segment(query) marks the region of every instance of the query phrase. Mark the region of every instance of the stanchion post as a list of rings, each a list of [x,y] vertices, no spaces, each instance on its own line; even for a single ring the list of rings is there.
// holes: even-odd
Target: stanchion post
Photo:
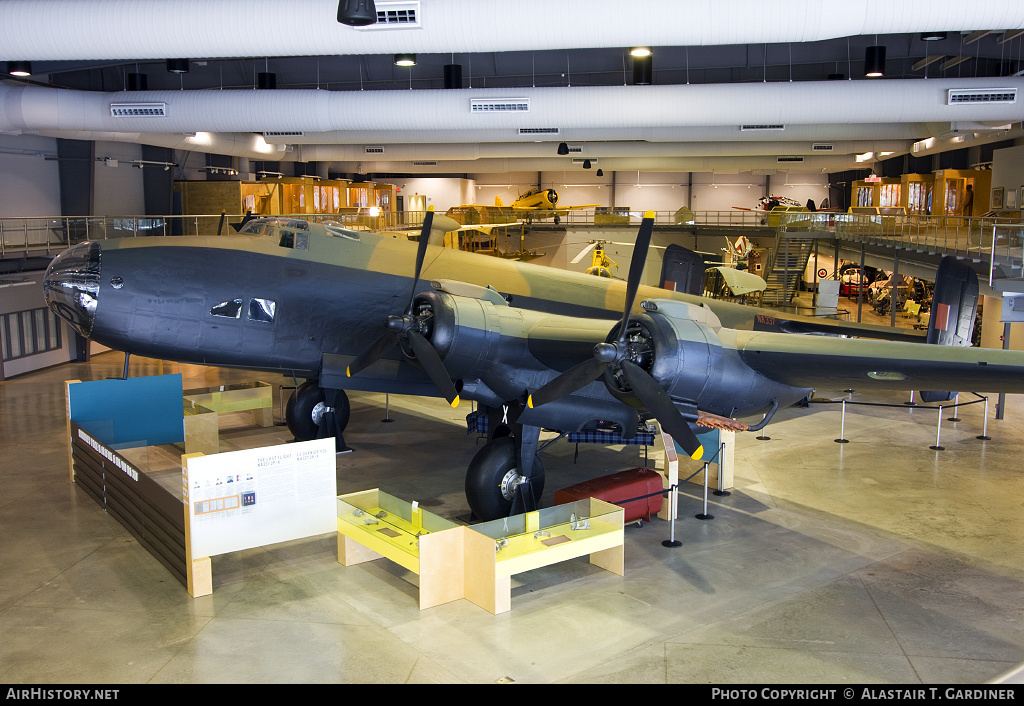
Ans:
[[[718,477],[717,490],[713,492],[717,496],[728,496],[732,493],[724,489],[724,484],[725,472],[724,468],[725,444],[724,442],[720,442],[718,456]]]
[[[935,450],[944,450],[944,447],[940,445],[941,429],[942,415],[943,411],[943,407],[941,405],[938,407],[937,424],[937,432],[936,441],[935,445],[929,447],[930,449]]]
[[[989,440],[992,438],[987,435],[988,411],[989,398],[986,395],[985,400],[985,408],[984,417],[983,434],[975,438],[983,440]]]
[[[707,510],[708,496],[708,477],[710,462],[705,462],[703,471],[704,473],[704,492],[703,503],[704,513],[696,515],[696,519],[707,520],[711,520],[715,516],[708,514]]]
[[[845,437],[845,414],[846,400],[842,400],[842,405],[841,430],[841,434],[840,438],[834,439],[835,443],[848,443],[848,441]]]
[[[390,418],[389,407],[389,393],[386,393],[386,405],[385,418],[380,421],[383,423],[389,423],[394,421],[394,419]]]
[[[962,421],[958,416],[958,407],[959,393],[957,393],[954,399],[954,409],[953,416],[947,419],[947,421],[956,422]]]
[[[682,543],[675,539],[675,523],[678,509],[676,502],[670,502],[670,539],[662,542],[663,547],[676,548],[680,547]],[[675,497],[677,486],[671,485],[669,489],[670,497]]]

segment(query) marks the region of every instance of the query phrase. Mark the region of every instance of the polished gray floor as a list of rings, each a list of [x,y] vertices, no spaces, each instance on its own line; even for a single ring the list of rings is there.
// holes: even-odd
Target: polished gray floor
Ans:
[[[105,353],[89,364],[67,365],[0,383],[0,683],[356,682],[423,683],[979,683],[1024,663],[1023,412],[1020,398],[1011,396],[1006,420],[988,420],[989,441],[981,441],[984,406],[960,407],[959,422],[942,422],[942,451],[935,451],[937,411],[900,405],[908,395],[852,396],[853,400],[896,403],[898,407],[847,406],[844,444],[839,444],[842,410],[836,403],[781,410],[761,441],[749,432],[739,437],[734,492],[709,502],[713,520],[694,519],[702,509],[701,487],[683,489],[676,550],[662,547],[670,528],[663,520],[627,529],[624,578],[576,560],[515,576],[511,611],[495,617],[465,600],[418,611],[414,576],[385,560],[345,568],[338,564],[333,534],[214,558],[214,595],[195,599],[122,528],[67,479],[63,380],[120,376],[122,356]],[[453,519],[466,514],[462,472],[480,443],[465,431],[465,407],[453,411],[441,401],[391,396],[386,424],[384,396],[356,393],[347,441],[356,451],[337,457],[339,493],[377,487]],[[638,464],[637,450],[582,446],[574,464],[574,447],[561,440],[542,453],[548,479],[545,503],[559,487]],[[244,372],[170,365],[192,387],[263,377]],[[132,375],[156,373],[154,361],[134,362]],[[224,432],[226,440],[263,432],[243,427]],[[851,399],[840,391],[819,390],[819,398]]]

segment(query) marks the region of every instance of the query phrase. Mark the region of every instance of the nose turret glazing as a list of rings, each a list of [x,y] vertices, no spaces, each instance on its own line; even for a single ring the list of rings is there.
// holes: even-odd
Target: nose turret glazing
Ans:
[[[100,244],[95,242],[84,242],[67,249],[53,260],[47,270],[44,280],[44,294],[46,302],[52,311],[65,320],[84,337],[90,337],[95,319],[100,279]]]

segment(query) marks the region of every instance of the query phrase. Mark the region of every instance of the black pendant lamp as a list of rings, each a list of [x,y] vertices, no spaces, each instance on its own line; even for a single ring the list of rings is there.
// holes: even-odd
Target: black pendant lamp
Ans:
[[[561,142],[557,149],[557,155],[564,156],[569,154],[569,149],[567,143]]]
[[[866,48],[865,55],[865,77],[879,77],[884,76],[886,47],[879,45],[874,45]]]
[[[377,23],[377,14],[373,0],[339,0],[337,16],[337,21],[348,26],[364,26]]]
[[[590,160],[589,159],[585,159],[583,163],[583,168],[586,169],[591,169],[592,165]]]

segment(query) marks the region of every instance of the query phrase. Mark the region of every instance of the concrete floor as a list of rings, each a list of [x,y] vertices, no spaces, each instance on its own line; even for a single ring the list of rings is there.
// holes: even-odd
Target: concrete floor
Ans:
[[[511,612],[495,616],[464,600],[418,611],[415,577],[386,559],[347,568],[337,564],[334,534],[213,558],[214,594],[195,599],[121,527],[67,478],[63,380],[119,377],[123,357],[105,353],[88,364],[68,365],[0,382],[0,683],[243,683],[280,682],[481,683],[980,683],[1024,663],[1024,554],[1020,465],[1024,404],[1012,396],[1006,420],[988,422],[989,441],[980,441],[984,405],[961,407],[958,422],[942,422],[942,451],[934,451],[937,411],[903,407],[847,406],[844,444],[840,444],[841,407],[830,403],[781,410],[761,441],[751,433],[738,435],[735,491],[710,503],[714,520],[700,521],[700,487],[683,489],[676,535],[683,547],[664,548],[670,525],[660,520],[625,530],[625,577],[618,577],[579,559],[515,576]],[[338,493],[377,487],[451,519],[467,514],[462,475],[479,442],[465,432],[464,409],[452,410],[442,401],[392,396],[388,424],[382,395],[354,393],[347,441],[356,451],[337,457]],[[638,464],[637,450],[582,446],[575,465],[572,446],[562,440],[542,454],[547,473],[546,505],[557,488]],[[165,372],[183,372],[186,388],[269,377],[244,372],[171,365]],[[154,361],[134,361],[132,375],[156,374]],[[227,440],[265,432],[238,427],[223,434]],[[873,396],[870,401],[903,402],[907,394]],[[841,391],[819,390],[818,397],[840,399]]]

